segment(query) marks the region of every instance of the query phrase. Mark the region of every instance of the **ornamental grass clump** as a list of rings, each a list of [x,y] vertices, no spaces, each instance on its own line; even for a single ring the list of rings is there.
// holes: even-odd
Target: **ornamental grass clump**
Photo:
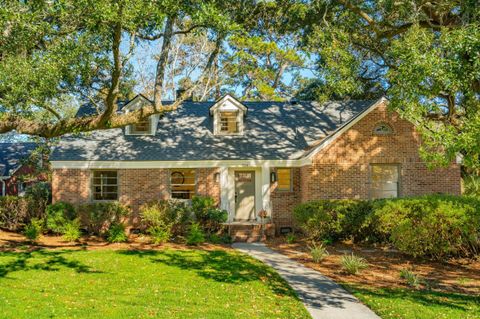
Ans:
[[[315,242],[310,246],[309,247],[310,253],[312,257],[312,260],[316,263],[320,263],[323,259],[329,255],[329,254],[326,248],[323,244],[316,244]]]
[[[402,269],[400,272],[400,278],[404,279],[405,281],[410,287],[417,288],[421,285],[422,281],[420,277],[409,269]]]
[[[341,258],[341,263],[343,270],[350,274],[355,275],[359,273],[363,270],[367,268],[368,268],[368,264],[364,258],[357,256],[352,253],[351,255],[346,255]]]

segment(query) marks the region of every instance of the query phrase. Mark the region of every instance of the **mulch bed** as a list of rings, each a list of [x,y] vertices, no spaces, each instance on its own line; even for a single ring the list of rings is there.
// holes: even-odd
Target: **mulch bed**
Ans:
[[[401,270],[407,268],[411,270],[425,280],[430,288],[435,291],[454,292],[468,294],[480,294],[480,259],[451,259],[441,262],[413,258],[386,247],[372,247],[355,245],[349,241],[328,246],[329,256],[319,263],[314,263],[309,254],[308,243],[303,239],[294,244],[287,244],[284,238],[280,237],[266,242],[270,247],[311,268],[316,270],[338,282],[381,288],[405,288],[406,284],[399,276]],[[352,253],[365,258],[369,264],[369,268],[356,275],[350,275],[342,271],[340,259],[343,255]]]
[[[206,243],[198,246],[190,246],[180,243],[168,243],[159,245],[151,244],[150,240],[147,236],[139,235],[130,235],[127,243],[116,243],[110,244],[100,237],[91,236],[87,237],[83,237],[77,242],[65,242],[61,236],[41,236],[38,240],[33,243],[25,238],[22,234],[0,230],[0,252],[11,251],[31,251],[39,249],[67,249],[90,250],[110,249],[111,250],[161,250],[169,248],[172,249],[190,249],[213,250],[223,249],[228,250],[232,249],[227,245],[215,245]]]

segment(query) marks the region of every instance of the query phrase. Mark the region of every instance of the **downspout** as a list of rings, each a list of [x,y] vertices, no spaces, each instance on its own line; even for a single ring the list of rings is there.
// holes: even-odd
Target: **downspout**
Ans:
[[[0,178],[0,180],[2,184],[2,193],[1,191],[2,196],[5,196],[6,190],[6,184],[4,179],[2,178]]]

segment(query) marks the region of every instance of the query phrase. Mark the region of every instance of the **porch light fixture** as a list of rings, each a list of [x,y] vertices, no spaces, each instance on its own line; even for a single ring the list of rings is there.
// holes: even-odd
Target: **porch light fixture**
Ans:
[[[271,183],[275,183],[277,180],[277,176],[276,172],[272,172],[271,171],[270,176]]]
[[[220,172],[219,174],[218,172],[214,174],[214,180],[217,184],[220,180]]]

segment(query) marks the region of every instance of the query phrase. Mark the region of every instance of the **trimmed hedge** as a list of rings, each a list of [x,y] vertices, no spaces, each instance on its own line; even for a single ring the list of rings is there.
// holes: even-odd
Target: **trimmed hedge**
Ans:
[[[324,240],[338,240],[351,239],[357,242],[368,242],[387,243],[391,244],[400,251],[415,256],[425,256],[437,259],[449,256],[468,256],[480,254],[480,199],[469,197],[441,195],[430,195],[419,197],[366,201],[358,200],[323,200],[308,202],[297,206],[294,210],[294,217],[297,224],[310,239],[319,241]]]

